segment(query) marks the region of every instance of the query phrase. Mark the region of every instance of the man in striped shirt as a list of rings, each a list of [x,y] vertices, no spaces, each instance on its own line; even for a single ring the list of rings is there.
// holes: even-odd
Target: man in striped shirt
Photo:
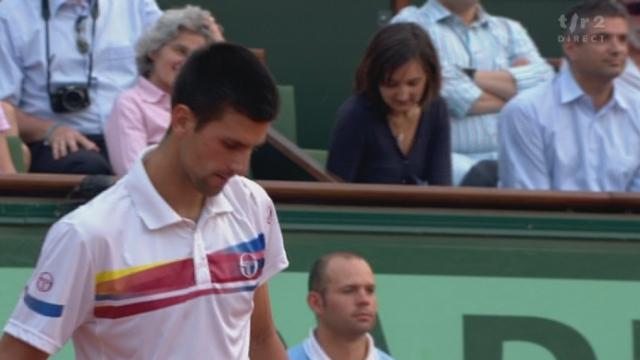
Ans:
[[[409,6],[393,18],[391,22],[414,22],[422,26],[430,35],[436,46],[443,69],[444,86],[441,93],[447,102],[453,120],[451,129],[452,137],[454,183],[458,184],[471,167],[481,160],[497,158],[497,114],[509,99],[519,92],[548,80],[553,76],[553,70],[540,55],[535,45],[524,28],[517,22],[509,19],[490,15],[482,7],[479,0],[429,0],[421,7]]]

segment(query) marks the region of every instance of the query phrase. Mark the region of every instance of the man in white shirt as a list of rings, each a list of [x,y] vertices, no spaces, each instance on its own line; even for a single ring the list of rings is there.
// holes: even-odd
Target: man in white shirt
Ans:
[[[578,5],[565,14],[565,18],[578,20],[569,22],[564,35],[563,49],[567,62],[553,81],[519,95],[506,105],[500,116],[499,136],[500,144],[499,164],[500,186],[506,188],[552,190],[609,191],[640,191],[640,98],[621,89],[614,81],[624,70],[628,54],[628,34],[627,13],[621,5],[614,2],[590,0]]]
[[[252,150],[265,141],[270,121],[277,116],[278,96],[274,81],[264,66],[251,51],[234,44],[216,44],[194,52],[181,69],[174,86],[169,132],[158,146],[147,151],[127,175],[93,200],[58,221],[49,231],[34,273],[6,327],[0,343],[0,359],[43,359],[57,351],[72,337],[77,359],[286,359],[286,352],[276,332],[271,315],[267,281],[288,265],[280,230],[272,201],[259,185],[241,176],[247,172]]]
[[[303,343],[288,349],[290,360],[392,360],[390,356],[375,347],[373,340],[369,333],[376,323],[377,305],[374,275],[367,261],[357,254],[346,252],[337,252],[325,255],[316,261],[312,267],[309,277],[309,292],[306,301],[317,318],[317,327],[311,331],[309,336]]]
[[[40,1],[2,0],[0,4],[0,110],[0,124],[7,121],[11,126],[11,135],[19,135],[29,147],[32,159],[30,171],[44,173],[111,174],[103,134],[103,127],[117,95],[134,84],[137,77],[134,52],[136,42],[140,35],[158,19],[162,13],[155,0],[44,0]]]

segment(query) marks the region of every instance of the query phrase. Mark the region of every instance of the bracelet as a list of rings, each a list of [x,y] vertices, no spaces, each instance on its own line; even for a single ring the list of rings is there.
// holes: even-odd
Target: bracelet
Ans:
[[[461,69],[473,82],[475,75],[475,74],[477,70],[473,68],[463,68]]]
[[[44,144],[46,145],[50,145],[50,138],[54,131],[58,128],[64,125],[60,123],[54,123],[53,125],[48,128],[45,134],[44,140]]]

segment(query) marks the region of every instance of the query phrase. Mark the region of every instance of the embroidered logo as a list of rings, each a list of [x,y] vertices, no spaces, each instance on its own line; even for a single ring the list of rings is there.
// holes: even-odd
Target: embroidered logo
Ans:
[[[240,256],[240,261],[239,265],[241,274],[245,277],[249,279],[253,278],[257,274],[259,267],[259,263],[257,259],[253,254],[249,253],[245,253]]]
[[[42,292],[47,292],[52,288],[54,281],[54,279],[51,273],[47,272],[44,272],[40,273],[36,282],[36,286],[39,291]]]
[[[266,220],[268,225],[272,225],[274,220],[275,213],[274,212],[273,205],[269,206],[267,213],[267,218]]]

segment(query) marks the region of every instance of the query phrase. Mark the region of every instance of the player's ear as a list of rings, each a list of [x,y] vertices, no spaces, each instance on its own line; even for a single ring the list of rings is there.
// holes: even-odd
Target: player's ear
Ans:
[[[172,108],[171,113],[171,133],[177,136],[182,136],[191,132],[195,129],[196,121],[195,115],[188,106],[182,104],[178,104]]]

